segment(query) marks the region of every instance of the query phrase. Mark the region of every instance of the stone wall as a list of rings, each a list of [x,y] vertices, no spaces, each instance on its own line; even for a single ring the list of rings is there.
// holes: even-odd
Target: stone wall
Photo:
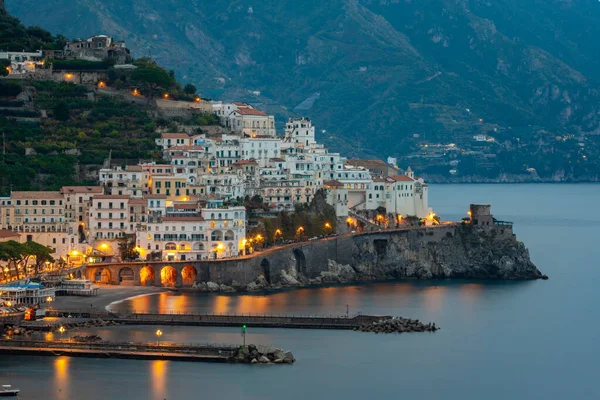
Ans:
[[[159,286],[196,287],[206,290],[260,290],[268,287],[299,286],[313,284],[415,278],[421,279],[446,278],[515,279],[535,279],[543,276],[530,260],[528,250],[514,237],[511,225],[495,225],[485,228],[464,224],[376,232],[337,237],[295,244],[254,254],[248,257],[220,260],[204,261],[136,263],[91,265],[87,267],[86,276],[93,281],[103,269],[105,276],[111,284],[147,284]],[[152,270],[152,279],[141,280],[142,269]],[[131,276],[130,271],[123,272],[124,267],[133,270],[133,280],[125,282],[119,276]],[[166,271],[174,278],[169,282],[163,281]]]

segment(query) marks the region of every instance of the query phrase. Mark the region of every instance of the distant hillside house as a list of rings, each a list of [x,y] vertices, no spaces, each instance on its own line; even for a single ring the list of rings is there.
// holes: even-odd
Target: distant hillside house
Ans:
[[[114,41],[113,38],[105,35],[97,35],[84,40],[75,40],[69,43],[65,47],[65,56],[92,61],[101,61],[105,59],[109,59],[114,60],[117,65],[128,64],[131,60],[130,52],[127,48],[124,41]]]
[[[258,137],[262,136],[275,137],[276,133],[274,120],[274,116],[265,113],[248,104],[241,102],[226,103],[216,102],[212,104],[213,112],[220,118],[221,123],[235,132],[242,133],[250,137]]]
[[[14,75],[23,74],[36,71],[36,68],[41,68],[44,64],[42,51],[41,50],[34,52],[22,52],[0,51],[0,60],[9,60],[11,66],[7,67],[10,75]]]

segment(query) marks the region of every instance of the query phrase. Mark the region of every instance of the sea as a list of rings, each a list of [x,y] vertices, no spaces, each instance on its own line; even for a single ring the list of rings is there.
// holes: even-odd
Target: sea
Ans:
[[[494,185],[431,185],[430,206],[445,220],[458,220],[465,216],[470,203],[489,203],[496,218],[514,222],[517,238],[528,246],[533,261],[550,280],[515,282],[445,280],[405,281],[315,288],[246,295],[194,294],[165,293],[126,300],[112,306],[119,311],[333,315],[362,313],[401,316],[437,323],[442,329],[436,333],[380,334],[340,331],[298,330],[248,328],[246,341],[292,350],[298,362],[292,365],[237,365],[160,361],[112,360],[59,357],[0,356],[0,384],[10,384],[22,390],[21,399],[99,400],[276,399],[498,399],[600,399],[600,367],[600,264],[597,257],[600,246],[600,184],[502,184]],[[161,341],[192,343],[242,343],[240,329],[163,326]],[[87,330],[106,339],[137,341],[156,341],[153,327],[120,326]]]

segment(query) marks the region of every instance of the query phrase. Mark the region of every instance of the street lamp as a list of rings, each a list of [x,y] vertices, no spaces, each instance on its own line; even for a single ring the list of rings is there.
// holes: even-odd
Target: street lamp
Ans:
[[[277,243],[277,237],[282,235],[282,233],[281,229],[276,229],[274,235],[274,239],[276,245]]]
[[[62,335],[66,330],[64,326],[60,326],[59,331]]]
[[[296,232],[298,239],[300,238],[304,231],[304,228],[301,226],[297,228]]]
[[[157,340],[157,346],[159,345],[160,337],[161,337],[163,333],[159,328],[156,332]]]

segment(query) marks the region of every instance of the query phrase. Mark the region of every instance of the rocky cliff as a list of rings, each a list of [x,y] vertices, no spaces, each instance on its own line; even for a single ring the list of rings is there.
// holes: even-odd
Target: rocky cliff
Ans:
[[[318,241],[260,255],[228,271],[226,267],[219,270],[217,282],[196,285],[199,290],[218,291],[253,291],[273,288],[338,283],[392,280],[409,278],[424,279],[479,279],[512,280],[547,279],[532,262],[527,249],[523,243],[517,241],[510,225],[495,225],[481,229],[467,223],[448,226],[372,233],[354,236],[342,237],[327,241]]]

